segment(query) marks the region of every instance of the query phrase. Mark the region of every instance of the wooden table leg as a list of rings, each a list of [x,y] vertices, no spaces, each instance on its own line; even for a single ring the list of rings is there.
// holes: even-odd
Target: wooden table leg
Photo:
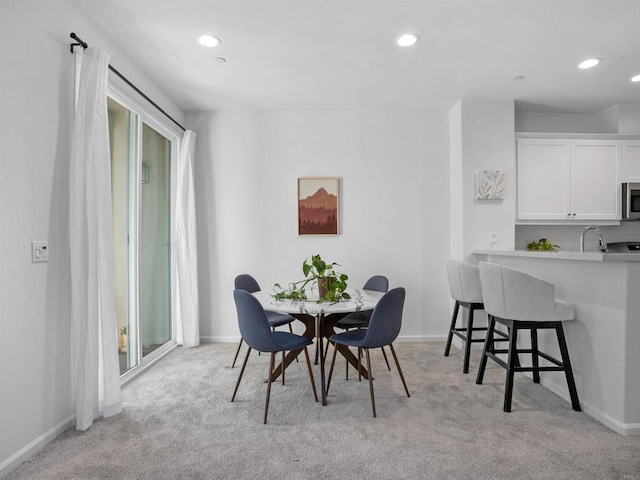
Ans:
[[[354,355],[348,347],[344,345],[337,345],[338,352],[342,354],[345,358],[357,371],[358,369],[358,359],[356,355]],[[360,369],[360,373],[363,378],[368,379],[368,372],[361,361]]]
[[[327,405],[326,392],[325,363],[323,343],[322,326],[324,322],[324,314],[322,311],[318,317],[318,346],[320,358],[321,382],[321,387],[322,405],[325,406]]]
[[[324,321],[321,325],[320,335],[326,339],[330,338],[335,333],[334,327],[335,323],[348,314],[347,313],[337,314],[331,314],[324,318]],[[358,371],[358,359],[346,345],[337,345],[337,349],[340,354],[344,356],[347,361]],[[366,379],[368,379],[368,373],[364,365],[360,364],[360,374]]]

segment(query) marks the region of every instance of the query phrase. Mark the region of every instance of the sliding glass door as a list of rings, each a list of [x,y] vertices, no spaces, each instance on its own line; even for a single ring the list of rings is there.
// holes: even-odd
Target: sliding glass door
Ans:
[[[175,346],[172,307],[172,206],[172,161],[177,151],[177,136],[163,129],[124,97],[119,98],[114,94],[108,98],[109,125],[112,169],[113,233],[115,264],[115,291],[117,326],[119,335],[118,348],[120,360],[120,372],[125,380]]]
[[[170,141],[144,123],[142,129],[142,156],[140,190],[140,209],[138,246],[139,300],[139,321],[141,334],[142,352],[143,358],[172,339],[171,306],[171,249],[170,226],[170,168],[171,148]]]

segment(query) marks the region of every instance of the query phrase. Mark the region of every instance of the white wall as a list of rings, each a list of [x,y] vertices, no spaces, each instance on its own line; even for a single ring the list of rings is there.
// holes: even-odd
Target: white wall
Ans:
[[[239,335],[232,293],[234,277],[240,273],[250,273],[257,278],[263,290],[270,290],[275,282],[284,283],[302,278],[301,262],[317,252],[327,260],[339,262],[353,286],[361,286],[370,275],[383,274],[389,277],[391,286],[405,286],[407,291],[402,337],[422,337],[446,334],[449,296],[443,262],[449,247],[447,113],[412,110],[384,111],[343,111],[337,110],[188,114],[188,126],[197,132],[195,169],[199,235],[201,335],[205,341],[235,341]],[[297,236],[297,178],[304,176],[336,176],[340,178],[340,236]]]
[[[507,250],[514,247],[514,226],[516,193],[514,123],[514,101],[497,101],[463,100],[453,107],[449,114],[451,169],[451,195],[458,199],[451,211],[452,237],[451,257],[466,259],[472,250],[491,248],[490,238],[492,233],[497,234],[497,242],[492,248]],[[503,200],[476,200],[474,194],[474,175],[477,170],[502,170],[505,174],[506,187]]]
[[[66,0],[47,2],[39,0],[1,0],[0,8],[0,160],[2,167],[0,178],[0,250],[2,256],[0,272],[0,477],[60,430],[66,427],[73,418],[70,368],[68,214],[68,165],[72,110],[74,60],[69,51],[69,33],[74,31],[92,46],[102,47],[111,54],[112,63],[152,98],[180,121],[184,118],[176,105],[170,101],[90,23]],[[29,243],[33,240],[49,240],[50,262],[31,264]]]
[[[640,134],[640,104],[615,104],[599,112],[592,114],[521,112],[517,112],[515,116],[515,132],[571,133],[590,133],[635,135]]]
[[[619,111],[618,134],[624,134],[636,135],[640,134],[640,104],[618,104]]]
[[[520,132],[536,132],[581,133],[618,133],[605,129],[610,127],[605,126],[604,117],[600,118],[595,114],[550,113],[532,112],[518,112],[515,116],[515,131]],[[607,117],[608,124],[612,123]]]

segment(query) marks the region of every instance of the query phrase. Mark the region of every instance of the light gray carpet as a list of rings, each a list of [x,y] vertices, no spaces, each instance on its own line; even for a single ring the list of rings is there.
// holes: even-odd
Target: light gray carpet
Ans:
[[[395,368],[388,373],[379,351],[372,353],[378,418],[372,418],[367,383],[354,380],[344,381],[344,362],[340,362],[330,390],[328,407],[313,402],[305,364],[295,362],[287,371],[287,386],[273,385],[268,425],[262,425],[268,355],[252,355],[235,403],[229,402],[240,367],[229,369],[235,345],[223,344],[206,345],[192,349],[178,349],[124,388],[124,412],[111,419],[98,421],[86,432],[68,431],[6,478],[10,479],[241,479],[245,478],[342,479],[597,479],[640,480],[640,437],[621,437],[585,414],[573,411],[568,403],[521,374],[516,379],[512,414],[502,412],[505,371],[489,362],[484,386],[474,384],[479,352],[474,352],[470,374],[463,376],[461,352],[453,347],[451,357],[443,358],[444,342],[397,343],[396,347],[412,397],[407,399]]]

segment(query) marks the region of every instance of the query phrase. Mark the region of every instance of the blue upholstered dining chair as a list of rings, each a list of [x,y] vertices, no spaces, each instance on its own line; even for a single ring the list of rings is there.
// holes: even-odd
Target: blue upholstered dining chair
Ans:
[[[350,313],[345,316],[334,324],[334,327],[346,330],[362,328],[367,328],[372,314],[371,310],[366,311],[359,311]],[[368,290],[382,292],[388,292],[389,283],[388,278],[382,275],[375,275],[368,279],[365,283],[363,287],[364,290]],[[383,346],[381,350],[388,369],[390,371],[390,364]],[[348,360],[346,363],[346,377],[348,380]],[[328,352],[329,342],[327,342],[327,350]],[[325,351],[325,358],[327,354]]]
[[[368,377],[373,416],[376,417],[376,412],[372,373],[370,360],[369,349],[389,346],[408,398],[410,394],[394,348],[392,344],[396,339],[401,329],[403,308],[405,297],[405,288],[397,287],[384,294],[377,304],[372,314],[367,328],[350,330],[343,333],[333,335],[328,339],[335,343],[358,348],[358,358],[360,362],[360,351],[364,348],[367,365]],[[329,378],[334,366],[337,349],[334,349]]]
[[[255,278],[248,274],[240,274],[235,279],[234,283],[235,289],[239,289],[244,290],[250,293],[253,293],[262,290]],[[292,333],[291,323],[296,319],[289,314],[277,312],[266,311],[267,319],[272,330],[283,325],[289,325],[289,331]],[[231,368],[234,367],[243,343],[243,337],[241,336],[232,364]]]
[[[283,353],[282,369],[281,373],[284,381],[284,352],[295,350],[304,350],[306,360],[313,393],[316,402],[318,401],[316,388],[307,347],[312,343],[312,339],[288,332],[272,331],[265,311],[259,301],[247,291],[239,289],[234,289],[234,296],[238,317],[240,332],[248,348],[233,394],[231,401],[234,402],[250,354],[252,349],[262,352],[267,352],[271,353],[268,373],[267,388],[264,415],[264,423],[267,424],[267,419],[272,379],[274,373],[275,355],[278,351]]]

